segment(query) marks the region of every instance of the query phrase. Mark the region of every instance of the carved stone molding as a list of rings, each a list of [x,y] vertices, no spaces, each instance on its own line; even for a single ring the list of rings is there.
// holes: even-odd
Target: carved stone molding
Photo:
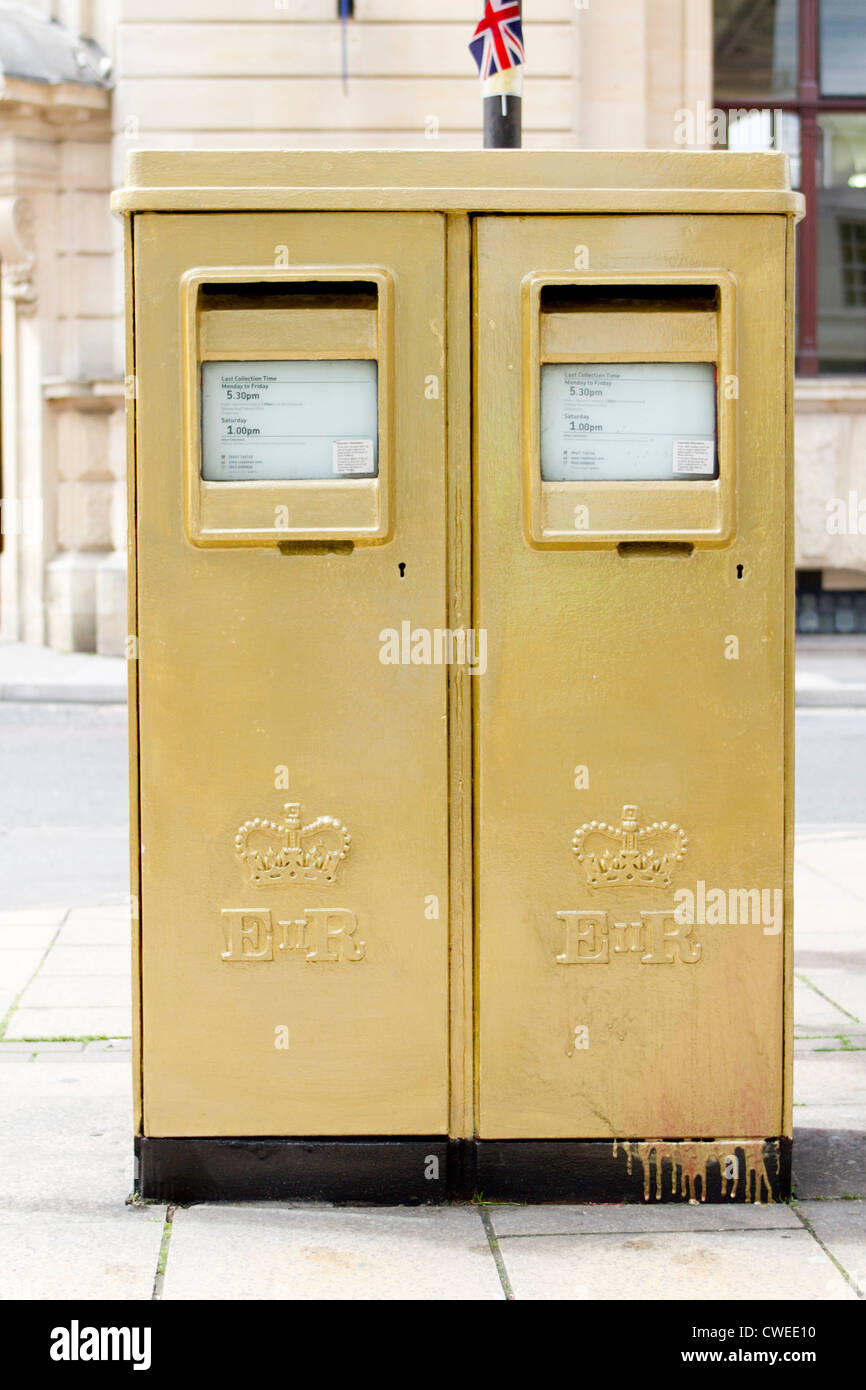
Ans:
[[[19,196],[0,197],[0,263],[2,267],[2,289],[4,294],[16,301],[23,311],[35,305],[36,295],[34,280],[35,257],[34,240],[34,215],[32,206],[27,199]]]

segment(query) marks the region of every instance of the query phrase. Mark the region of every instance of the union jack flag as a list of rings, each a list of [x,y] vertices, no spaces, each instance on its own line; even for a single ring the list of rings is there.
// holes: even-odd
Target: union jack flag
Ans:
[[[519,0],[485,0],[484,14],[475,31],[469,47],[478,67],[480,77],[485,81],[495,73],[524,64],[524,53],[520,5]]]

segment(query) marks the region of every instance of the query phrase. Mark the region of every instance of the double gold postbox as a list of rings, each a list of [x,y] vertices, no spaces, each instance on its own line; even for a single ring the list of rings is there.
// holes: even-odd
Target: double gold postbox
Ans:
[[[138,1191],[171,1199],[253,1196],[425,1202],[480,1191],[488,1198],[770,1201],[789,1191],[791,1119],[793,589],[791,442],[794,225],[802,209],[781,155],[444,152],[134,153],[115,206],[126,218],[129,377],[130,663]]]

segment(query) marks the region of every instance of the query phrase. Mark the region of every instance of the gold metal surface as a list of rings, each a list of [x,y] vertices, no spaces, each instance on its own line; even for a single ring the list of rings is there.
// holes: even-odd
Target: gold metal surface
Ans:
[[[775,213],[802,216],[804,198],[791,190],[786,157],[775,153],[731,154],[715,151],[426,151],[141,151],[128,155],[127,186],[113,195],[114,211],[320,210],[439,211],[463,213],[685,212],[690,213]]]
[[[784,372],[785,394],[785,465],[784,472],[785,518],[784,663],[782,705],[784,770],[784,909],[787,928],[784,944],[783,1116],[782,1136],[793,1138],[794,967],[794,880],[795,787],[794,774],[795,721],[795,596],[794,399],[794,358],[796,286],[796,232],[794,222],[789,219],[786,230],[785,266],[786,284],[786,339],[788,347]]]
[[[475,624],[488,630],[489,670],[476,689],[477,902],[480,1134],[484,1138],[737,1135],[756,1138],[782,1132],[783,935],[780,922],[678,926],[671,917],[676,889],[734,892],[733,907],[742,916],[740,893],[784,891],[784,796],[786,335],[785,218],[730,218],[479,219],[476,262]],[[591,248],[593,276],[699,278],[715,266],[738,285],[737,329],[728,367],[738,378],[737,532],[725,548],[535,549],[520,541],[529,500],[521,493],[520,470],[538,465],[521,452],[522,390],[529,369],[521,327],[521,286],[526,278],[557,273],[577,244]],[[572,847],[579,827],[618,820],[622,807],[640,807],[641,819],[684,829],[689,850],[663,874],[661,851],[650,849],[630,883],[628,848],[608,861],[610,882],[590,882]],[[654,512],[654,537],[682,540],[680,487],[667,484],[669,531]],[[630,514],[630,484],[598,484]],[[723,446],[720,485],[733,457]],[[746,916],[757,913],[753,897],[744,898]]]
[[[138,625],[137,566],[138,546],[136,483],[136,402],[134,304],[135,291],[132,224],[130,219],[123,227],[124,241],[125,345],[127,372],[125,381],[126,411],[127,563],[127,620],[128,632],[126,641],[129,751],[129,788],[131,975],[133,995],[131,1048],[133,1073],[133,1119],[136,1133],[141,1133],[142,1119],[141,1015],[141,898],[139,809],[140,805],[140,769],[138,703]]]
[[[446,626],[445,397],[425,398],[425,376],[443,373],[445,218],[434,215],[372,216],[310,216],[136,217],[133,224],[136,283],[138,601],[140,680],[144,1127],[148,1135],[443,1134],[448,1127],[448,842],[447,671],[443,666],[383,666],[378,635],[410,615],[415,626]],[[336,553],[283,552],[276,546],[194,548],[184,537],[184,398],[192,374],[181,369],[181,289],[190,268],[267,267],[277,245],[288,241],[298,262],[365,279],[374,264],[400,284],[394,330],[399,339],[390,406],[401,467],[394,542]],[[324,829],[301,832],[300,858],[292,860],[284,806],[302,802],[302,826],[329,816],[351,834],[351,848],[332,875],[314,872],[330,843]],[[251,852],[267,870],[284,857],[282,873],[252,875],[238,828],[259,820]],[[437,920],[424,917],[431,895],[441,904]]]
[[[144,1133],[151,1135],[432,1135],[619,1140],[622,1163],[672,1164],[684,1192],[738,1144],[754,1190],[766,1185],[760,1140],[790,1133],[793,585],[791,461],[793,222],[803,209],[782,157],[682,153],[136,152],[115,208],[128,214],[129,473],[133,891],[141,901],[140,1043]],[[201,361],[375,356],[379,364],[380,472],[376,481],[210,484],[201,480],[198,381]],[[718,377],[719,479],[697,483],[541,483],[538,446],[538,381],[543,362],[714,361]],[[487,670],[472,676],[464,661],[383,663],[381,634],[483,631]],[[543,286],[658,286],[658,307],[542,311]],[[376,310],[354,303],[274,307],[267,286],[332,280],[375,284]],[[692,284],[718,290],[713,311],[664,303],[664,288]],[[263,302],[205,304],[200,287],[262,284]],[[589,488],[591,525],[579,534],[567,521]],[[676,920],[683,889],[691,892],[697,921]],[[288,496],[290,527],[271,521]]]
[[[472,679],[465,663],[449,665],[450,896],[450,1136],[469,1139],[474,1133],[475,1098],[474,1093],[474,949],[472,771]],[[448,623],[452,631],[466,630],[472,623],[471,572],[472,507],[471,484],[472,421],[471,380],[471,228],[468,216],[449,215],[446,220],[447,254],[447,354],[443,354],[447,394],[448,577],[449,589]]]

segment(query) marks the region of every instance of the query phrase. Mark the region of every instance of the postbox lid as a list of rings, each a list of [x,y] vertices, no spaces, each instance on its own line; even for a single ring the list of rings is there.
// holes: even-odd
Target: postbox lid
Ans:
[[[113,195],[112,208],[121,214],[145,211],[417,211],[535,213],[775,213],[801,218],[805,206],[802,195],[791,190],[788,156],[781,153],[734,153],[722,151],[518,151],[260,150],[133,151],[128,155],[126,185]]]

